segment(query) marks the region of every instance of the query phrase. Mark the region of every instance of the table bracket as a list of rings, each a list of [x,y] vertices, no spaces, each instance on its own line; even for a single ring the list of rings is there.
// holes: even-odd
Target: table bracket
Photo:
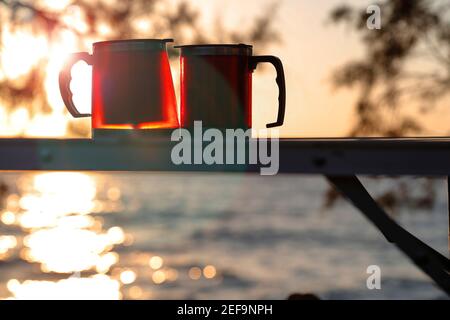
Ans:
[[[450,260],[414,236],[398,224],[378,205],[355,175],[343,176],[331,176],[327,175],[326,177],[331,184],[341,193],[373,223],[381,232],[389,242],[393,243],[406,255],[411,259],[413,263],[432,279],[445,292],[450,295]]]

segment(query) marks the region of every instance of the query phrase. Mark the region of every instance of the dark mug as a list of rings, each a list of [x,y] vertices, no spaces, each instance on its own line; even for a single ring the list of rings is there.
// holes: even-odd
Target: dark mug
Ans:
[[[99,42],[93,44],[93,55],[84,52],[72,54],[59,74],[59,87],[64,102],[69,112],[76,118],[92,116],[92,127],[94,132],[103,130],[132,129],[175,128],[179,127],[176,100],[168,56],[166,49],[166,43],[173,40],[142,39],[137,40],[122,40]],[[93,66],[92,83],[92,114],[84,114],[79,112],[72,101],[72,92],[70,91],[71,71],[72,65],[81,60]]]
[[[286,92],[284,70],[280,59],[273,56],[252,56],[252,46],[242,44],[234,45],[220,45],[198,45],[176,46],[181,49],[180,59],[181,69],[181,100],[180,121],[181,127],[188,128],[193,126],[194,121],[202,121],[203,127],[218,128],[251,128],[252,122],[252,74],[259,63],[267,62],[273,64],[277,72],[276,80],[279,90],[278,116],[276,122],[268,124],[268,128],[280,126],[284,123]]]

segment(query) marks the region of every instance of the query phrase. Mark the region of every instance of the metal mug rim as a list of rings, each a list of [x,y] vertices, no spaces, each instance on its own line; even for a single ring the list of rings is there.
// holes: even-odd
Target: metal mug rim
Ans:
[[[123,51],[132,50],[146,50],[153,49],[162,50],[166,48],[166,44],[175,40],[171,39],[124,39],[122,40],[115,40],[101,41],[93,43],[94,51],[99,50]]]
[[[250,45],[239,43],[241,44],[205,44],[183,45],[178,45],[173,47],[181,50],[181,55],[240,55],[251,56],[253,47],[254,46]]]

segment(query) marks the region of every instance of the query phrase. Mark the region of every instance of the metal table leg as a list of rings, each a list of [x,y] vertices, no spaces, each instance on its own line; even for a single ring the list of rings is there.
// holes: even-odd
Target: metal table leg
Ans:
[[[434,280],[439,287],[450,296],[450,260],[420,240],[400,226],[392,219],[386,213],[376,202],[367,191],[356,176],[351,176],[326,176],[330,183],[334,186],[379,229],[389,242],[393,243],[406,255],[411,259],[413,263]]]

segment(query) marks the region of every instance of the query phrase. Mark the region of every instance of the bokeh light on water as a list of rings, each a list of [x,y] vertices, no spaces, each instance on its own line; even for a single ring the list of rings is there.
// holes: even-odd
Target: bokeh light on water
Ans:
[[[26,279],[22,281],[11,279],[6,283],[11,298],[27,299],[32,298],[94,298],[117,299],[121,297],[119,281],[106,275],[110,268],[119,261],[118,253],[113,252],[114,247],[124,242],[124,231],[116,226],[106,230],[102,227],[102,220],[92,215],[97,209],[98,204],[96,200],[97,190],[95,180],[87,174],[79,173],[44,173],[30,176],[26,175],[17,181],[17,186],[20,194],[10,194],[6,199],[6,209],[0,217],[4,225],[13,226],[22,231],[19,235],[21,244],[18,254],[20,259],[39,266],[42,273],[61,275],[61,279],[55,281]],[[0,241],[0,252],[2,260],[9,259],[8,252],[17,246],[16,236],[1,236]],[[90,270],[90,275],[85,277],[70,275]]]
[[[80,173],[54,173],[17,174],[13,180],[15,185],[4,197],[3,204],[0,208],[0,261],[5,266],[16,264],[21,265],[15,273],[12,267],[7,269],[11,277],[2,279],[4,288],[0,288],[0,298],[15,299],[79,299],[120,299],[124,298],[137,299],[152,297],[151,287],[176,282],[179,276],[179,271],[169,266],[160,255],[131,248],[130,250],[123,249],[133,245],[134,237],[119,225],[105,225],[105,218],[123,210],[121,187],[112,184],[105,176]],[[121,253],[117,251],[122,248],[125,258],[121,261]],[[146,284],[146,289],[135,283]],[[210,270],[205,277],[212,278]]]
[[[70,298],[97,299],[283,299],[293,292],[313,292],[324,298],[438,298],[443,297],[433,284],[376,231],[362,216],[343,202],[325,214],[319,212],[327,185],[316,178],[291,176],[267,177],[224,174],[108,173],[1,173],[0,178],[0,299],[66,299]],[[442,188],[432,214],[400,215],[402,224],[436,248],[447,252],[446,207],[446,194]],[[386,277],[381,291],[368,291],[366,287],[366,267],[375,263],[381,266]]]
[[[8,281],[8,289],[16,299],[102,299],[116,300],[121,298],[120,285],[118,281],[113,280],[109,277],[105,275],[96,275],[88,278],[79,278],[75,277],[56,281],[33,281],[27,280],[21,283],[14,279]]]

